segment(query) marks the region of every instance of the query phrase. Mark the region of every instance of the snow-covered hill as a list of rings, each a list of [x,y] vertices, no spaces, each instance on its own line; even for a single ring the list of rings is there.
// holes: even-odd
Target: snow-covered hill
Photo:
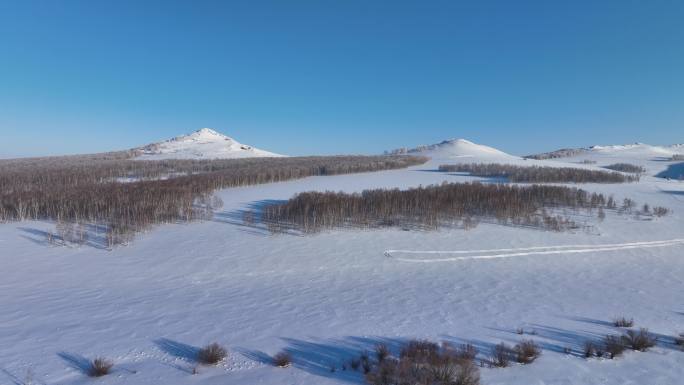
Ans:
[[[589,147],[583,148],[563,149],[545,153],[528,156],[528,158],[542,159],[563,158],[567,158],[580,156],[593,155],[608,157],[624,157],[642,159],[646,159],[662,157],[670,158],[674,155],[679,155],[684,154],[684,144],[679,144],[664,146],[651,145],[643,143],[633,143],[635,144],[617,145],[596,145]]]
[[[434,159],[467,158],[490,159],[507,159],[518,158],[495,148],[474,143],[464,139],[449,139],[436,144],[429,145],[425,145],[410,149],[404,148],[394,150],[389,153],[396,154],[411,154],[428,156]]]
[[[190,134],[180,136],[161,142],[153,143],[137,149],[141,154],[134,159],[143,160],[180,159],[220,159],[260,157],[282,157],[282,155],[259,149],[240,143],[235,140],[212,129],[208,128],[203,128]]]

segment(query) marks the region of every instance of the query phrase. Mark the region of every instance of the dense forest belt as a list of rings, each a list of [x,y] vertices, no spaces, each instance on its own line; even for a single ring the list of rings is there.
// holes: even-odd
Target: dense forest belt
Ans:
[[[637,205],[633,200],[625,199],[620,208],[611,196],[607,198],[603,195],[565,186],[485,184],[475,182],[435,185],[404,190],[394,189],[382,189],[366,190],[359,194],[351,194],[339,192],[307,192],[298,194],[286,202],[267,205],[263,208],[262,219],[272,230],[279,231],[294,229],[310,233],[330,228],[349,227],[359,228],[374,227],[393,227],[431,229],[442,227],[462,227],[466,229],[474,227],[480,219],[496,220],[498,223],[560,231],[578,227],[568,218],[550,214],[557,209],[570,209],[588,211],[594,210],[601,221],[605,216],[604,209],[630,213]],[[668,211],[663,208],[652,208],[644,206],[649,215],[665,215]]]
[[[641,174],[646,172],[645,168],[641,166],[627,163],[617,163],[604,166],[602,167],[604,168],[616,171],[632,173]]]
[[[217,189],[289,180],[311,176],[330,175],[398,169],[427,162],[427,158],[410,156],[345,156],[237,159],[225,160],[180,160],[142,161],[77,157],[41,158],[0,161],[0,220],[51,219],[62,222],[95,223],[107,225],[111,243],[118,243],[135,231],[141,230],[153,224],[197,219],[210,215],[212,209],[221,204],[210,196]]]
[[[584,169],[580,168],[537,166],[522,166],[506,164],[472,163],[468,164],[458,164],[440,165],[438,170],[446,172],[467,172],[474,176],[507,178],[509,182],[524,183],[617,183],[635,182],[639,180],[639,175],[626,175],[619,172]]]

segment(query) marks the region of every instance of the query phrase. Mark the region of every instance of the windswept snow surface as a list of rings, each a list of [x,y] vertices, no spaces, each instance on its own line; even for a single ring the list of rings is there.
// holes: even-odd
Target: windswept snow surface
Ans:
[[[141,160],[184,159],[225,159],[240,158],[263,157],[282,157],[282,155],[258,149],[241,143],[210,128],[204,128],[187,135],[179,136],[163,142],[150,144],[139,149],[143,153],[135,158]]]
[[[533,365],[481,370],[483,385],[575,384],[582,385],[648,384],[652,385],[681,384],[684,377],[684,354],[671,337],[684,330],[684,246],[684,183],[650,176],[667,168],[667,162],[640,157],[651,173],[636,184],[580,185],[585,189],[670,208],[673,214],[654,220],[609,212],[604,222],[587,217],[596,230],[558,233],[483,223],[473,230],[403,231],[399,229],[330,231],[311,236],[271,235],[262,226],[246,226],[242,221],[243,210],[258,210],[264,203],[287,199],[299,191],[356,191],[378,187],[408,187],[435,183],[482,180],[457,173],[434,172],[443,158],[410,169],[306,179],[218,191],[226,205],[210,221],[160,226],[138,237],[131,245],[108,251],[102,248],[102,239],[93,234],[88,245],[79,247],[49,246],[44,233],[55,226],[48,222],[0,223],[0,263],[4,274],[0,284],[0,384],[22,384],[30,372],[36,384],[86,384],[95,381],[85,376],[86,359],[104,355],[116,363],[112,374],[96,381],[102,384],[322,384],[363,384],[362,373],[341,369],[342,363],[383,342],[396,352],[401,342],[414,337],[476,345],[483,359],[499,341],[513,344],[523,338],[535,339],[544,352]],[[609,323],[614,316],[634,317],[637,327],[647,327],[660,338],[657,347],[646,353],[629,352],[615,360],[581,358],[583,342],[620,332]],[[216,367],[197,366],[194,357],[198,348],[216,340],[230,349],[229,359]],[[283,349],[293,354],[293,366],[286,369],[273,368],[268,358]],[[515,163],[595,167],[576,163],[581,159],[541,162],[512,159]],[[399,259],[452,259],[437,263],[407,263]],[[452,161],[480,161],[492,158],[446,158]],[[454,258],[514,254],[504,258]],[[516,335],[517,327],[535,334]]]

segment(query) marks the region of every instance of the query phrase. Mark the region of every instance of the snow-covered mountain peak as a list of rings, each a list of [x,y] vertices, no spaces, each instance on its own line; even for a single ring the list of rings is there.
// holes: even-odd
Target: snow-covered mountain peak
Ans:
[[[168,140],[147,145],[138,149],[143,153],[135,159],[146,160],[173,159],[217,159],[263,157],[281,157],[282,155],[258,149],[248,145],[242,144],[230,137],[220,133],[213,129],[209,128],[203,128],[189,134],[178,136]]]
[[[210,142],[214,141],[218,142],[225,141],[233,141],[235,140],[214,130],[210,128],[203,128],[189,134],[178,136],[169,141],[193,141]]]

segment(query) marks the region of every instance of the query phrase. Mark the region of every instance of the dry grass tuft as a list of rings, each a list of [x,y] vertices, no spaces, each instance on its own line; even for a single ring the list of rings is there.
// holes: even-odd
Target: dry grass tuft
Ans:
[[[541,355],[541,350],[535,342],[531,340],[523,340],[513,348],[516,354],[516,361],[521,364],[529,364],[533,362],[537,358]]]
[[[283,351],[278,353],[273,357],[273,364],[277,367],[283,368],[287,367],[291,365],[292,358],[290,354],[287,352]]]
[[[604,340],[604,347],[607,357],[611,359],[615,358],[619,356],[624,352],[625,348],[624,342],[622,336],[611,335],[607,335]]]
[[[110,373],[111,369],[113,366],[112,362],[102,357],[98,357],[91,362],[91,366],[88,375],[92,377],[101,377],[106,375]]]
[[[509,346],[503,342],[494,347],[492,351],[489,363],[491,367],[509,367],[512,359],[515,358],[515,351]]]
[[[649,334],[648,329],[642,328],[638,332],[633,330],[628,330],[622,338],[625,345],[633,350],[641,351],[645,351],[654,346],[657,342],[655,337]]]
[[[613,321],[614,326],[617,327],[631,327],[634,325],[634,321],[632,318],[628,319],[626,317],[622,316],[620,317],[616,317]]]
[[[198,361],[203,364],[212,365],[216,364],[222,360],[227,356],[227,350],[223,347],[217,343],[212,343],[199,350],[198,355]]]

